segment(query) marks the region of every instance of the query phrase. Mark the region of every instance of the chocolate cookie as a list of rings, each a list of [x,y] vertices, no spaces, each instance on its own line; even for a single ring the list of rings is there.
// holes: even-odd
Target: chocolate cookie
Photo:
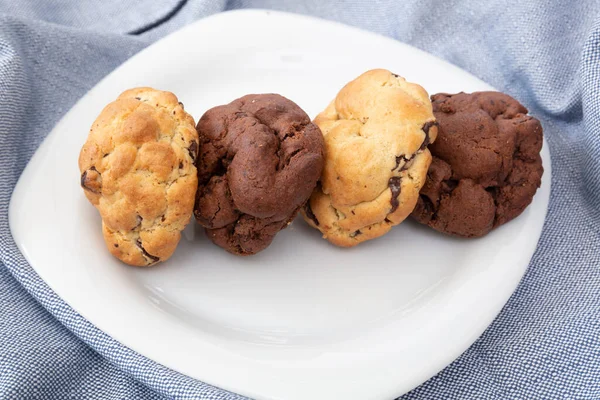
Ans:
[[[180,239],[180,233],[191,218],[197,184],[195,163],[197,155],[198,141],[193,119],[186,111],[173,93],[147,88],[136,88],[124,92],[116,100],[105,107],[91,127],[88,138],[80,152],[79,165],[81,176],[80,182],[87,199],[100,211],[104,238],[109,251],[116,257],[128,264],[139,266],[148,266],[167,259],[173,254]]]
[[[383,235],[406,218],[414,208],[431,160],[427,146],[436,140],[437,129],[429,96],[421,86],[411,83],[387,70],[378,69],[366,72],[343,87],[334,100],[314,121],[324,134],[327,155],[321,183],[316,189],[303,211],[306,221],[313,227],[320,230],[325,238],[335,245],[349,247]]]
[[[512,97],[498,92],[478,92],[471,94],[461,93],[453,95],[437,94],[432,96],[433,110],[439,125],[438,141],[429,147],[434,157],[418,202],[412,216],[418,221],[444,233],[465,237],[477,237],[485,235],[494,228],[515,218],[528,206],[540,185],[543,169],[540,154],[543,139],[541,122],[527,114],[528,110]]]
[[[200,139],[198,169],[199,190],[196,197],[195,216],[213,242],[231,253],[242,255],[253,255],[269,246],[277,232],[289,225],[312,192],[323,169],[324,146],[321,132],[302,109],[291,101],[277,94],[255,94],[245,96],[226,105],[216,107],[206,112],[198,122],[197,129]]]

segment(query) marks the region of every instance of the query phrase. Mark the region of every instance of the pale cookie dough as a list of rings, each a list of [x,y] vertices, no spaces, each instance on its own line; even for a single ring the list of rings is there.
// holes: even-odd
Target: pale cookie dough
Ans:
[[[181,236],[181,232],[189,221],[193,210],[197,181],[195,162],[198,154],[198,138],[193,118],[189,115],[173,93],[142,87],[125,91],[116,100],[105,107],[91,127],[88,138],[80,152],[79,165],[81,176],[81,185],[87,198],[98,210],[102,218],[103,235],[108,249],[115,257],[130,265],[147,266],[168,259],[174,252]]]
[[[413,211],[432,159],[427,145],[436,139],[437,127],[428,94],[421,86],[412,83],[386,70],[378,69],[366,72],[342,88],[334,100],[315,120],[324,135],[326,150],[325,165],[320,184],[314,192],[304,208],[303,215],[309,224],[323,233],[323,237],[335,245],[349,247],[383,235],[406,218]]]

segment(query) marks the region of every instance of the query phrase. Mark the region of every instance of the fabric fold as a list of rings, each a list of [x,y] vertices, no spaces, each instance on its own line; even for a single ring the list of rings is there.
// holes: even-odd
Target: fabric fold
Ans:
[[[240,399],[244,398],[174,372],[128,349],[89,323],[58,297],[29,266],[11,238],[8,222],[8,204],[18,177],[43,139],[70,107],[105,75],[155,40],[195,20],[229,8],[268,8],[314,15],[382,33],[446,59],[520,100],[542,123],[552,159],[552,193],[544,231],[525,277],[496,320],[459,359],[401,399],[596,399],[600,397],[600,216],[600,11],[597,1],[585,0],[566,5],[560,3],[503,1],[482,2],[467,0],[451,2],[382,0],[377,2],[354,0],[323,2],[319,0],[287,1],[261,0],[116,1],[58,2],[0,0],[0,398],[15,399],[43,398],[154,399]]]

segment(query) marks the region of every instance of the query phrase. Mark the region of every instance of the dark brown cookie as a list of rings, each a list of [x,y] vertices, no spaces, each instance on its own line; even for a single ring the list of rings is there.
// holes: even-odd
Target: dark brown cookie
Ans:
[[[252,255],[264,249],[272,242],[275,235],[292,221],[300,208],[309,198],[322,172],[324,160],[324,144],[321,132],[304,111],[293,102],[277,94],[247,95],[228,104],[216,107],[206,112],[197,124],[200,144],[197,168],[199,181],[194,214],[213,242],[232,253],[240,255]]]
[[[477,92],[471,94],[461,93],[453,95],[439,94],[431,96],[435,117],[439,124],[437,141],[428,147],[434,157],[418,202],[412,216],[418,221],[444,233],[466,237],[477,237],[485,235],[494,228],[515,218],[529,205],[541,181],[543,170],[540,154],[543,139],[541,123],[527,114],[527,109],[510,96],[499,92]]]

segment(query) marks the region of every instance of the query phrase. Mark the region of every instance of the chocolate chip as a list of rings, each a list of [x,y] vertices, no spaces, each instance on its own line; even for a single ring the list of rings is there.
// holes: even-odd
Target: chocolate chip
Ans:
[[[198,153],[198,144],[196,141],[192,141],[188,149],[190,156],[192,159],[194,163],[195,163]]]
[[[392,77],[393,76],[397,78],[399,78],[399,75],[398,75],[394,73],[392,73]]]
[[[116,248],[120,247],[119,246],[119,245],[115,243],[114,246]]]
[[[396,156],[395,159],[396,163],[394,167],[390,170],[392,171],[396,170],[399,166],[400,162],[404,159],[404,155],[400,155],[402,156]]]
[[[392,196],[390,201],[392,208],[390,212],[391,213],[395,212],[397,209],[399,205],[398,197],[399,197],[401,190],[401,178],[399,177],[391,177],[389,180],[388,185],[391,191]]]
[[[181,102],[177,103],[183,108],[184,108],[184,104]]]
[[[151,264],[158,263],[156,262],[160,261],[160,258],[152,255],[147,252],[142,245],[142,243],[140,239],[137,239],[136,241],[136,245],[141,251],[143,255],[147,258],[151,260]]]
[[[135,99],[141,101],[141,98],[139,97],[135,97]]]
[[[179,169],[182,169],[183,167],[183,163],[181,162],[179,162]]]
[[[349,235],[351,236],[349,237],[353,238],[363,233],[359,230],[357,230],[355,231]]]
[[[411,167],[413,163],[411,162],[413,161],[416,154],[416,153],[409,158],[404,160],[406,161],[402,167],[401,167],[400,171],[402,171],[406,170]]]
[[[308,218],[312,220],[316,226],[319,226],[319,222],[315,215],[314,214],[310,205],[310,201],[311,200],[307,201],[304,207],[305,214],[306,214]]]
[[[95,167],[94,165],[87,170],[82,173],[80,180],[80,184],[82,188],[96,194],[99,192],[95,189],[88,186],[88,172],[91,171],[97,173],[98,176],[99,177],[95,179],[101,178],[100,174]]]
[[[95,192],[95,191],[87,187],[85,184],[87,177],[87,170],[83,172],[80,179],[80,183],[81,187],[85,189],[90,191]]]
[[[415,154],[408,158],[403,154],[404,155],[397,156],[395,157],[396,161],[396,165],[390,170],[393,171],[397,169],[398,169],[399,166],[401,161],[404,161],[404,163],[400,171],[408,169],[408,163],[414,158]]]
[[[438,126],[438,123],[435,121],[429,121],[424,124],[422,128],[421,128],[425,134],[425,138],[419,150],[420,151],[424,150],[429,144],[430,143],[430,139],[429,132],[430,128],[434,126]]]

